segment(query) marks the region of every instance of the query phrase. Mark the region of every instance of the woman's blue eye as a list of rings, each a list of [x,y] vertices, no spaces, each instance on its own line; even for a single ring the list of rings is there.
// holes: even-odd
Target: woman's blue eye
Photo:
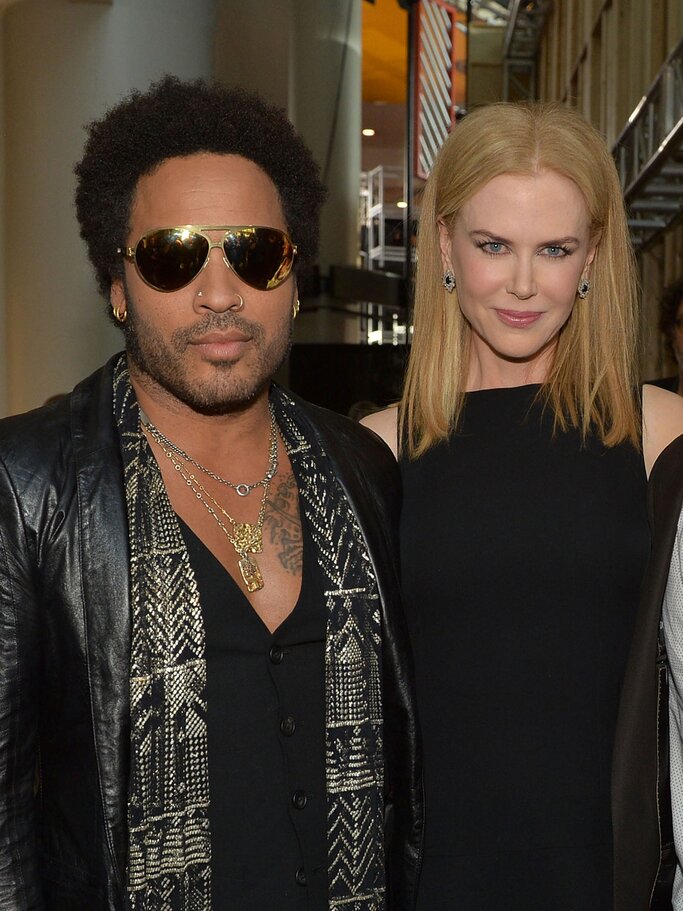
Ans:
[[[481,245],[481,247],[484,251],[488,253],[495,254],[500,253],[503,249],[503,244],[499,242],[487,242]]]
[[[564,248],[556,245],[552,245],[545,248],[547,253],[550,257],[561,257],[567,254],[568,251]]]

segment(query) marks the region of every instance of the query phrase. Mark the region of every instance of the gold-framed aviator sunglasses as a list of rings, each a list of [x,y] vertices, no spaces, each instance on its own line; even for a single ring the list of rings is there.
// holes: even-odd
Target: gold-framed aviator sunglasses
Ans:
[[[116,252],[134,263],[141,279],[150,287],[160,292],[173,292],[182,289],[195,279],[208,263],[210,251],[215,247],[222,248],[224,262],[241,280],[251,287],[261,291],[272,290],[282,284],[291,272],[297,249],[285,232],[273,227],[254,225],[231,226],[199,225],[183,225],[158,228],[146,232],[133,247],[119,247]],[[206,232],[223,232],[222,241],[212,241]]]

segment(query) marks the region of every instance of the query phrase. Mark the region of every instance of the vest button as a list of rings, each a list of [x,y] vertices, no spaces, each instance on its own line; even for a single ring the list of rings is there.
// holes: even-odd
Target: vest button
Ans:
[[[280,730],[283,735],[288,737],[293,735],[296,729],[296,722],[292,716],[285,716],[280,723]]]
[[[274,644],[269,651],[269,658],[272,663],[278,665],[283,661],[284,656],[284,652],[282,648]]]
[[[305,871],[303,866],[297,869],[295,876],[296,883],[300,886],[307,886],[307,879]]]
[[[307,804],[308,797],[305,791],[301,789],[297,789],[292,796],[292,803],[294,807],[298,810],[303,810]]]

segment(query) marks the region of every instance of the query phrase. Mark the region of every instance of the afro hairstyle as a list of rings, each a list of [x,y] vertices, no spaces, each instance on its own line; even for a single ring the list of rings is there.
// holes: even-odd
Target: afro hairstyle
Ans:
[[[312,265],[317,255],[320,209],[326,195],[316,161],[282,109],[265,102],[261,97],[238,87],[227,87],[202,80],[184,81],[167,75],[142,92],[136,90],[87,127],[88,135],[82,159],[74,168],[77,180],[75,200],[77,217],[101,293],[108,299],[112,281],[123,274],[123,261],[116,248],[126,245],[130,215],[138,181],[167,159],[205,153],[239,155],[255,163],[269,176],[278,191],[289,233],[298,247],[295,268],[299,273]]]

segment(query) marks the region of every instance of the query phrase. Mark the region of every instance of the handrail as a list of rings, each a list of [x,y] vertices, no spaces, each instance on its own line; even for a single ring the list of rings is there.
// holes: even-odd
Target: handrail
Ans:
[[[536,57],[537,51],[545,20],[553,5],[552,0],[513,0],[504,41],[504,58],[517,58],[530,59]],[[531,44],[527,41],[531,32]]]
[[[630,212],[629,224],[635,248],[641,248],[649,244],[683,214],[683,37],[668,56],[647,92],[636,106],[614,145],[613,150],[625,199]]]

